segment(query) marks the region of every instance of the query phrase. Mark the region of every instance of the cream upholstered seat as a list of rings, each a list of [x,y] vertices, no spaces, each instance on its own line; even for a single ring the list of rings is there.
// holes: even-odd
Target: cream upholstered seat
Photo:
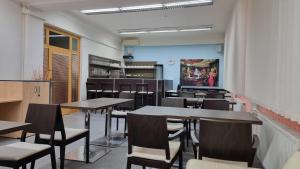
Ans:
[[[126,91],[122,91],[120,92],[127,93],[136,93],[136,91],[132,91],[126,90],[128,91],[124,90]]]
[[[191,159],[193,160],[189,160],[187,164],[186,169],[255,169],[253,168],[245,167],[237,165],[232,164],[228,164],[219,162],[207,161],[203,160],[199,160]]]
[[[17,161],[25,158],[35,154],[44,150],[52,148],[48,145],[42,144],[36,144],[24,142],[18,142],[16,143],[15,143],[3,146],[0,147],[0,160],[15,161]]]
[[[140,92],[136,92],[139,94],[153,94],[155,92],[148,91],[149,92],[147,93],[147,91],[138,91]]]
[[[74,137],[84,133],[88,131],[87,129],[79,129],[69,128],[65,128],[66,138],[66,140],[70,139]],[[57,141],[62,141],[62,136],[60,131],[56,131],[55,134],[54,140]],[[41,139],[50,139],[50,135],[46,135],[42,134],[40,136]]]
[[[103,90],[104,93],[112,93],[110,92],[114,93],[118,93],[120,91],[115,90],[111,91],[113,90]]]
[[[126,116],[128,112],[129,111],[123,111],[113,110],[112,113],[113,116]]]
[[[167,123],[167,130],[170,131],[178,131],[182,129],[184,129],[184,124],[180,123]]]
[[[300,165],[300,151],[297,152],[291,157],[289,159],[285,164],[283,168],[284,169],[299,169]]]
[[[166,157],[165,150],[161,149],[157,149],[145,148],[141,147],[133,146],[132,153],[127,155],[129,156],[127,157],[135,157],[147,159],[162,161],[169,163],[170,163],[172,158],[173,160],[175,156],[178,152],[180,148],[180,142],[173,141],[169,141],[170,156],[170,160],[166,159]]]
[[[205,161],[215,162],[220,163],[234,165],[244,167],[248,167],[248,163],[246,162],[235,161],[223,160],[211,158],[203,157],[202,156],[202,160]]]

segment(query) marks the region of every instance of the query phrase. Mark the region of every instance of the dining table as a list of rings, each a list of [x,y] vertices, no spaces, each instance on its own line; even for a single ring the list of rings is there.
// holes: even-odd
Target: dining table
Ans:
[[[120,104],[133,101],[133,99],[110,98],[96,98],[98,99],[93,99],[75,102],[61,104],[61,108],[79,109],[80,110],[85,114],[85,118],[84,122],[85,126],[86,129],[90,130],[90,115],[92,112],[97,113],[97,110],[104,109],[106,109],[107,117],[107,124],[107,136],[101,137],[90,142],[90,162],[94,162],[105,155],[111,151],[110,147],[114,146],[114,144],[119,144],[118,142],[116,143],[115,142],[112,138],[111,131],[111,114],[115,106],[119,105]],[[70,160],[79,161],[85,161],[85,152],[84,154],[85,148],[82,146],[70,153],[66,154],[66,159]]]

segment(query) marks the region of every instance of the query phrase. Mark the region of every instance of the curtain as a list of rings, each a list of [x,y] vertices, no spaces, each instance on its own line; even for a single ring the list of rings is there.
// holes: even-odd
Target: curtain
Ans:
[[[234,92],[244,95],[252,100],[252,101],[300,124],[300,89],[300,70],[299,72],[300,65],[300,4],[299,0],[239,0],[233,14],[231,21],[226,32],[225,51],[225,87]],[[246,25],[242,28],[240,25]]]

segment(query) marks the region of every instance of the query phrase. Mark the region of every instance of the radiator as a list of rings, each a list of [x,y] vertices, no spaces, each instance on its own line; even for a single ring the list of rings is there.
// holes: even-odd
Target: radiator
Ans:
[[[258,135],[260,139],[260,143],[259,148],[257,152],[257,156],[262,163],[265,169],[282,169],[282,168],[289,157],[295,152],[299,150],[300,146],[300,134],[295,132],[288,128],[282,125],[262,114],[258,114],[258,118],[263,121],[263,126],[254,126],[253,132]]]

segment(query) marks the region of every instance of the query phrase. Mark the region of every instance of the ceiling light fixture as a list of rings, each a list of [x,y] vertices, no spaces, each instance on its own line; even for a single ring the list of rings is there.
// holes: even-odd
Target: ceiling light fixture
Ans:
[[[147,5],[137,6],[133,6],[119,8],[122,10],[120,11],[129,11],[144,10],[149,10],[161,8],[164,6],[161,4],[153,4],[151,5]]]
[[[149,32],[143,31],[129,31],[127,32],[120,32],[120,34],[125,35],[138,34],[144,34]]]
[[[187,6],[202,5],[211,5],[213,2],[213,0],[194,0],[190,1],[185,1],[179,2],[167,3],[163,5],[166,7],[183,7]]]
[[[149,31],[149,33],[172,33],[177,32],[179,31],[175,29],[172,29],[168,30],[157,30]]]
[[[120,8],[105,8],[103,9],[95,9],[87,10],[83,10],[80,12],[87,14],[96,14],[100,13],[102,14],[107,13],[111,13],[120,12]]]
[[[196,26],[190,27],[181,27],[163,28],[159,28],[143,29],[125,30],[121,30],[119,33],[122,35],[141,34],[152,33],[168,33],[183,32],[187,32],[204,31],[208,31],[213,29],[215,27],[212,25],[207,25],[205,26],[200,26],[194,27]]]
[[[212,30],[212,27],[207,27],[205,28],[196,28],[184,29],[178,30],[181,32],[188,32],[199,31]]]
[[[135,6],[119,7],[121,8],[115,7],[117,8],[108,8],[98,9],[84,10],[80,11],[85,14],[91,15],[96,14],[110,14],[114,13],[131,12],[144,11],[157,10],[170,9],[184,7],[193,7],[200,6],[213,5],[213,0],[185,0],[187,1],[182,1],[158,4],[143,5]]]

